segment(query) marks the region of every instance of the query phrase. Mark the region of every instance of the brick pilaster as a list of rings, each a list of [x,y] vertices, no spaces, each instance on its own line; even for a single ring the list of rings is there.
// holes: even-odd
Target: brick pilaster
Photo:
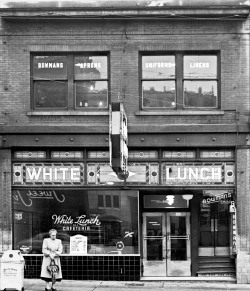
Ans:
[[[236,269],[237,279],[237,283],[250,283],[250,149],[238,149],[237,152],[237,229],[238,233],[237,238],[237,260]]]
[[[11,195],[11,150],[0,150],[0,202],[1,200],[0,207],[0,251],[1,253],[12,248],[12,218]]]

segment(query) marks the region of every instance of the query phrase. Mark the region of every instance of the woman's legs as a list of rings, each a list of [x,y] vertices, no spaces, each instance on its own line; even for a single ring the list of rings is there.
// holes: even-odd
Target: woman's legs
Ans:
[[[48,281],[46,281],[46,289],[50,290],[48,289],[50,289],[50,285]]]

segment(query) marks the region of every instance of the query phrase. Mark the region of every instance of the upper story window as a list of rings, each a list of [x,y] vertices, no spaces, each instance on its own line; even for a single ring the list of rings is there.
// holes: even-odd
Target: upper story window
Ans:
[[[172,54],[148,55],[143,55],[142,58],[141,90],[142,96],[141,109],[159,109],[163,108],[170,109],[215,109],[219,108],[219,96],[218,92],[219,88],[218,65],[218,56],[214,54],[197,54],[176,53]]]
[[[54,109],[69,110],[85,108],[95,109],[102,108],[108,108],[108,89],[109,85],[108,66],[108,59],[107,55],[100,55],[72,54],[62,55],[56,54],[58,55],[34,55],[32,65],[33,69],[32,76],[32,99],[33,109],[37,110],[42,109]]]

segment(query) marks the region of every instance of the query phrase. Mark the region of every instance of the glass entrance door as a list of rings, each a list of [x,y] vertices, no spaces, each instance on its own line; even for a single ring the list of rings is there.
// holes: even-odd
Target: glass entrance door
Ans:
[[[175,212],[167,213],[155,213],[143,213],[143,265],[144,269],[143,276],[148,276],[152,277],[157,276],[163,277],[168,276],[191,276],[190,240],[190,213],[179,213]]]
[[[190,213],[178,213],[167,213],[167,259],[167,276],[191,276],[191,262],[190,239]]]
[[[230,241],[229,237],[230,233],[229,220],[230,217],[228,204],[224,202],[219,202],[215,203],[201,204],[200,223],[200,227],[199,250],[199,256],[224,256],[230,254]]]
[[[166,238],[165,213],[144,213],[143,216],[143,265],[144,269],[143,276],[166,276]]]

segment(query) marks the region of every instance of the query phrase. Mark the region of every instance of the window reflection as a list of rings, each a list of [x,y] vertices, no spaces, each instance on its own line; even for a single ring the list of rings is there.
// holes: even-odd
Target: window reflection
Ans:
[[[105,81],[76,81],[75,84],[76,103],[76,107],[92,107],[103,108],[107,107],[108,99],[108,83]]]
[[[167,107],[171,108],[175,107],[175,82],[173,81],[144,81],[142,85],[143,91],[143,107]]]
[[[19,190],[13,190],[13,196],[14,210],[13,214],[14,220],[14,249],[19,249],[24,253],[28,254],[35,253],[41,253],[42,243],[44,237],[48,237],[48,229],[55,228],[58,232],[58,238],[62,239],[64,253],[70,254],[70,237],[79,234],[87,237],[87,252],[90,254],[107,254],[116,250],[116,244],[121,241],[124,245],[123,254],[133,254],[138,253],[138,202],[137,191],[92,191],[57,189],[56,190],[38,189],[21,189]]]
[[[187,260],[187,243],[186,239],[178,238],[178,237],[175,239],[171,239],[171,260],[177,261],[182,260]],[[170,216],[170,226],[171,226],[170,230],[171,236],[185,236],[186,234],[186,217],[178,217]]]
[[[197,107],[216,108],[217,106],[217,82],[215,81],[184,81],[184,106],[187,107]]]
[[[34,85],[35,107],[36,108],[62,108],[67,106],[66,98],[67,94],[67,86],[66,82],[60,81],[61,82],[55,81],[37,81]]]

